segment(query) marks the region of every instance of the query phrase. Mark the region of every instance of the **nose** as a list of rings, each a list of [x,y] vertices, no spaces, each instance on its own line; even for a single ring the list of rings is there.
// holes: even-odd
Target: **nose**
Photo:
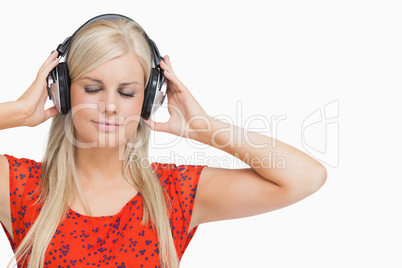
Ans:
[[[99,108],[100,112],[103,112],[107,114],[117,114],[118,110],[117,111],[117,106],[113,95],[109,93],[101,100],[99,104]]]
[[[112,113],[116,113],[116,105],[112,103],[110,103],[106,108],[108,112]]]

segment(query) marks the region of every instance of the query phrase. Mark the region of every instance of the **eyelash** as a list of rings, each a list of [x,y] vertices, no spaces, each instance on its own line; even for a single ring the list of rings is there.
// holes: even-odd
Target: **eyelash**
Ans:
[[[84,88],[85,92],[91,94],[97,93],[99,91],[103,89],[91,90],[90,90],[86,88]],[[134,97],[134,93],[132,94],[128,94],[121,92],[118,93],[124,97]]]

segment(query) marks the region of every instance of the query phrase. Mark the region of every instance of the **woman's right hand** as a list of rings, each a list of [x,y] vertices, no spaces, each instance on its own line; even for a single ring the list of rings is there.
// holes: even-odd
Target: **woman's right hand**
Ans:
[[[25,117],[25,121],[24,125],[32,127],[40,124],[59,113],[57,109],[54,106],[46,110],[44,108],[48,95],[47,86],[47,77],[53,68],[57,66],[59,62],[58,57],[58,51],[53,51],[38,71],[37,76],[35,80],[32,84],[20,98],[16,101],[23,112]]]

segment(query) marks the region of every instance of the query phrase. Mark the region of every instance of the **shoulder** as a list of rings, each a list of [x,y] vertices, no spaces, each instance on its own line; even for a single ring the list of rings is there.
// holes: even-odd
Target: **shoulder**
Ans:
[[[182,193],[183,190],[193,192],[196,188],[198,184],[201,172],[207,165],[177,165],[173,163],[161,163],[153,162],[152,165],[154,172],[161,182],[163,186],[168,192],[172,191],[176,193]]]
[[[39,183],[41,171],[41,163],[31,159],[25,158],[19,158],[5,154],[0,156],[0,218],[3,220],[9,218],[11,212],[15,218],[16,212],[12,210],[10,211],[10,206],[13,208],[18,210],[21,205],[23,196],[32,194],[32,191],[36,188]]]
[[[19,158],[10,155],[4,154],[4,157],[0,158],[1,172],[4,173],[5,167],[7,167],[8,175],[8,179],[10,183],[10,188],[13,189],[17,188],[22,189],[26,184],[28,180],[34,184],[38,184],[40,179],[41,171],[41,163],[36,161],[32,159],[24,158]]]
[[[12,179],[11,175],[13,174],[15,176],[20,176],[20,179],[24,178],[25,175],[31,174],[31,176],[39,178],[40,173],[41,169],[41,163],[36,161],[32,159],[24,158],[19,158],[9,155],[5,154],[4,156],[6,157],[8,161],[9,169],[10,179]]]
[[[41,162],[38,162],[32,159],[24,158],[17,158],[17,157],[6,154],[4,154],[5,160],[3,157],[3,161],[6,160],[7,160],[9,164],[9,168],[14,170],[16,171],[17,170],[31,167],[33,169],[40,169],[41,167]]]

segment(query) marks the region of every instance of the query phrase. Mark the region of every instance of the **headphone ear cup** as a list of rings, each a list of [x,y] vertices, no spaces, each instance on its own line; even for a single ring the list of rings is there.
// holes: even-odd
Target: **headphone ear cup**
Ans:
[[[148,119],[150,116],[152,112],[152,110],[154,106],[155,97],[158,85],[160,75],[160,71],[156,68],[152,68],[150,74],[149,80],[145,89],[145,92],[143,105],[141,115],[144,119]]]
[[[70,91],[70,87],[71,85],[67,63],[63,62],[58,64],[58,68],[59,88],[60,104],[61,112],[62,114],[66,114],[70,111],[71,107]]]

